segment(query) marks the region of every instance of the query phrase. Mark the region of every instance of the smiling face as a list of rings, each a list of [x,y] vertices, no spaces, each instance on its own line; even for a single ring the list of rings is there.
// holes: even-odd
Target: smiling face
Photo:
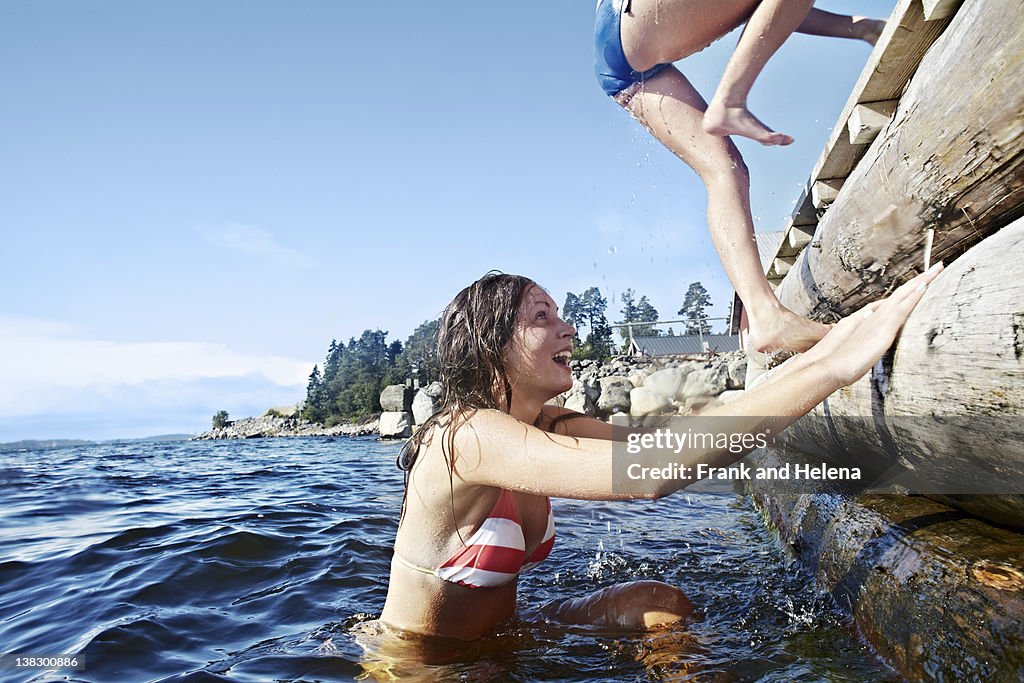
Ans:
[[[572,351],[572,340],[576,330],[572,326],[558,317],[558,308],[553,299],[539,286],[533,285],[524,294],[517,316],[512,338],[505,350],[504,362],[514,394],[530,402],[537,401],[541,404],[572,387],[572,377],[568,362]]]

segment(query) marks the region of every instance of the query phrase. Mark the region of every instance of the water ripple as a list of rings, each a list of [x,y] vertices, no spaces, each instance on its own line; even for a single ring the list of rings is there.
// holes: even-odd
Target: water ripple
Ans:
[[[402,475],[393,465],[399,444],[360,439],[291,439],[149,444],[105,444],[48,451],[0,453],[0,636],[5,652],[80,653],[87,665],[82,671],[2,673],[12,681],[176,681],[348,680],[360,675],[362,652],[351,632],[370,624],[383,605],[402,494]],[[628,638],[582,629],[558,628],[529,618],[468,649],[460,660],[420,673],[430,680],[547,680],[642,679],[708,680],[718,675],[738,680],[885,679],[891,677],[847,631],[847,626],[785,561],[757,515],[744,500],[735,497],[677,496],[658,502],[619,503],[554,501],[559,540],[549,560],[521,580],[520,599],[526,611],[548,598],[582,594],[619,581],[652,577],[682,586],[702,616],[685,632]]]

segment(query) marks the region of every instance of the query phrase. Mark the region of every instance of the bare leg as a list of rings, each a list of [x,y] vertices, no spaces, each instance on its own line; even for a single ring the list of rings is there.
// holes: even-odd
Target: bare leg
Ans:
[[[800,352],[812,346],[828,331],[829,327],[797,316],[781,305],[767,281],[761,266],[753,233],[753,224],[749,204],[749,175],[742,158],[730,139],[706,134],[701,127],[706,103],[685,77],[675,67],[670,67],[644,83],[622,93],[616,99],[670,150],[696,171],[705,184],[708,194],[708,221],[711,237],[729,279],[742,301],[750,323],[750,344],[759,351],[784,349]]]
[[[704,130],[713,135],[729,135],[736,134],[751,138],[766,145],[785,145],[793,142],[790,136],[770,130],[747,110],[747,97],[754,82],[768,60],[805,19],[814,0],[763,0],[756,8],[745,26],[735,50],[731,56],[717,90],[708,107],[703,124]]]
[[[562,623],[605,626],[629,629],[644,629],[677,622],[689,616],[692,611],[692,605],[681,590],[662,581],[642,580],[608,587],[581,598],[564,600],[549,603],[542,608],[542,612],[549,618]]]
[[[813,7],[808,13],[805,19],[796,30],[801,33],[820,36],[859,39],[874,45],[880,36],[885,26],[885,21],[863,17],[833,14]]]
[[[813,0],[631,0],[631,10],[622,15],[621,34],[623,49],[629,63],[636,71],[645,71],[656,64],[674,62],[700,50],[746,21],[746,25],[704,119],[704,131],[719,136],[737,134],[754,139],[766,145],[784,145],[793,142],[790,136],[773,131],[751,114],[746,107],[747,96],[755,80],[769,59],[794,30],[822,35],[864,39],[873,44],[884,26],[884,22],[856,17],[846,17],[811,8]]]

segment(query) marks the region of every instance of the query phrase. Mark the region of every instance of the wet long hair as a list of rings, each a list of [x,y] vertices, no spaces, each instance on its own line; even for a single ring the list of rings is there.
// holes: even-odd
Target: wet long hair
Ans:
[[[448,427],[441,449],[448,468],[454,513],[454,496],[452,479],[455,468],[455,433],[479,409],[494,409],[509,413],[513,389],[506,370],[504,359],[505,351],[513,338],[517,316],[525,295],[535,283],[527,277],[491,271],[458,293],[442,314],[437,339],[437,355],[440,381],[443,391],[439,409],[422,424],[404,446],[397,459],[397,465],[405,474],[405,487],[407,496],[410,475],[425,441],[429,441],[436,427]],[[404,518],[405,502],[403,498],[402,514]]]

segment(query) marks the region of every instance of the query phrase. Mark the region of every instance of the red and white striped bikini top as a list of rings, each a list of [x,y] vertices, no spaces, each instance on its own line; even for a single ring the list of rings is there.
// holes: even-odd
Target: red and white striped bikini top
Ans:
[[[520,572],[533,568],[547,557],[553,547],[555,532],[550,500],[547,500],[547,526],[542,542],[527,558],[522,523],[515,509],[511,492],[503,488],[491,512],[474,534],[467,540],[466,547],[453,555],[434,571],[434,575],[444,580],[471,587],[496,587],[512,581]]]

